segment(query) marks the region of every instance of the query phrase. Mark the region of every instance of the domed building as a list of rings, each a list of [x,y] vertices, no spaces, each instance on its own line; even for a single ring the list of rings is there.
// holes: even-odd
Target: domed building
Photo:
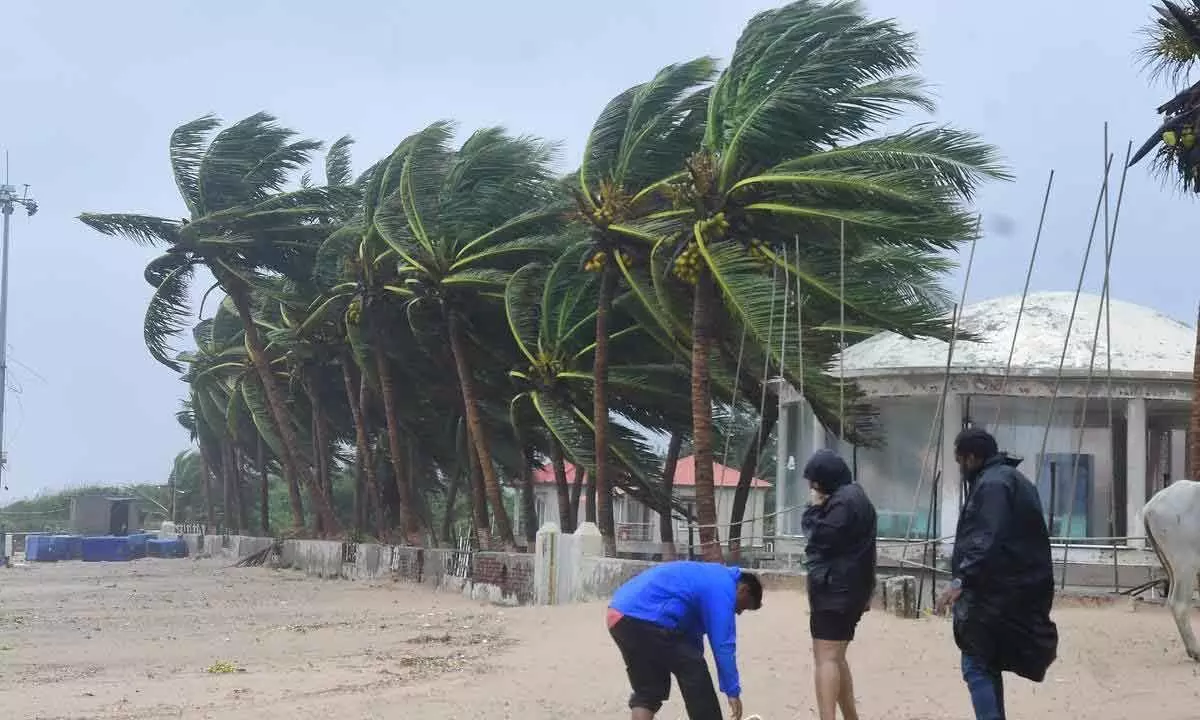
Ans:
[[[1099,295],[1080,295],[1072,324],[1073,292],[1029,293],[1018,324],[1021,296],[1004,297],[970,305],[961,313],[960,328],[978,339],[956,342],[947,372],[948,342],[882,333],[848,348],[841,359],[844,376],[857,382],[877,410],[885,444],[877,448],[841,446],[814,418],[793,388],[782,393],[777,505],[782,509],[804,506],[809,488],[800,475],[805,459],[819,446],[842,451],[878,508],[880,537],[915,538],[953,536],[959,510],[961,485],[953,451],[953,438],[963,427],[982,426],[995,435],[1002,451],[1024,458],[1019,468],[1038,485],[1055,541],[1079,545],[1139,544],[1144,532],[1139,514],[1147,498],[1171,480],[1186,477],[1186,430],[1190,404],[1195,330],[1149,308],[1115,300],[1111,302],[1111,354]],[[780,536],[800,535],[799,510],[781,513],[777,530]],[[1093,338],[1099,318],[1101,324],[1093,358]],[[935,465],[942,481],[933,493]],[[945,413],[937,411],[945,387]],[[1071,326],[1064,358],[1064,339]]]

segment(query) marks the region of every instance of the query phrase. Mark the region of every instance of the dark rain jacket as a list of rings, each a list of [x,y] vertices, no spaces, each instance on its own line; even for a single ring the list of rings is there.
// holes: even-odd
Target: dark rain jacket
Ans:
[[[869,606],[875,586],[877,517],[875,509],[861,486],[853,481],[851,471],[842,458],[830,451],[818,451],[805,467],[804,476],[828,497],[822,505],[810,505],[803,514],[802,529],[807,539],[806,560],[808,595],[811,610],[853,613],[861,613]]]
[[[952,576],[962,582],[963,592],[954,608],[954,637],[963,654],[975,656],[996,670],[1012,672],[1039,683],[1056,657],[1058,632],[1050,617],[1054,588],[1048,532],[1036,486],[1015,468],[1019,461],[999,454],[989,460],[967,481],[967,498],[959,518],[952,558]]]

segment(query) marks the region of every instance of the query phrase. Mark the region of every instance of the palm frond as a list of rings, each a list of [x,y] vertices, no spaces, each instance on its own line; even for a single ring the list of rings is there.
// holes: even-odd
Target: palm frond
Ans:
[[[146,308],[143,332],[146,345],[152,357],[159,362],[175,371],[183,369],[174,357],[175,353],[170,344],[171,340],[187,329],[191,314],[189,305],[191,280],[194,276],[194,262],[182,257],[175,267],[161,276]]]
[[[852,170],[862,172],[891,171],[913,173],[936,186],[952,188],[963,200],[971,201],[982,183],[988,180],[1009,180],[1013,177],[1000,158],[995,148],[982,142],[976,134],[951,128],[919,125],[900,133],[790,159],[773,168],[763,175],[782,174],[798,170]],[[743,183],[752,184],[755,178],[747,178]]]
[[[354,142],[350,136],[343,136],[334,142],[330,147],[326,155],[325,165],[326,185],[331,186],[347,186],[351,184],[352,175],[350,149]]]
[[[296,133],[279,125],[271,115],[260,111],[218,132],[205,151],[198,167],[198,183],[199,195],[205,214],[264,199],[269,193],[281,191],[292,173],[306,165],[321,143],[309,140],[291,141]]]
[[[123,214],[83,213],[77,217],[81,222],[104,235],[123,237],[143,246],[170,246],[176,244],[179,238],[179,231],[182,226],[180,222],[152,216],[133,214]]]
[[[199,185],[200,165],[208,137],[221,123],[215,116],[209,114],[178,127],[172,133],[170,141],[170,161],[177,188],[193,218],[205,213]]]
[[[728,68],[723,72],[710,99],[705,146],[721,158],[717,187],[727,189],[738,175],[775,165],[790,157],[811,154],[843,140],[857,138],[881,120],[893,117],[923,99],[916,87],[896,76],[916,64],[913,36],[900,30],[894,22],[869,20],[856,0],[825,2],[802,0],[758,14],[748,23],[739,40]]]

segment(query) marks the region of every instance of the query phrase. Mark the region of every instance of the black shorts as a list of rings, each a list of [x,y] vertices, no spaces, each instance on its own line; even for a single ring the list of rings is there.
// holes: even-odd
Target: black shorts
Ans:
[[[702,646],[698,647],[680,633],[639,619],[622,617],[610,628],[610,632],[623,657],[632,691],[628,707],[646,709],[656,714],[669,696],[672,674],[676,679],[689,717],[693,720],[722,720],[723,712],[705,660]]]
[[[857,625],[863,613],[822,610],[810,612],[810,632],[813,639],[826,641],[847,642],[853,640]]]

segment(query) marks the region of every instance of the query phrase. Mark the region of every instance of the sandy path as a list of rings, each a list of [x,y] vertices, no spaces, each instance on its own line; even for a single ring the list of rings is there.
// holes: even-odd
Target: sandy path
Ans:
[[[66,563],[0,571],[0,707],[4,718],[290,720],[380,718],[623,718],[626,688],[619,659],[603,629],[601,606],[501,609],[407,585],[312,581],[289,571],[227,569],[220,561],[145,560],[130,564]],[[1063,637],[1060,659],[1043,685],[1009,681],[1012,717],[1085,717],[1091,720],[1126,720],[1153,711],[1154,720],[1182,720],[1200,717],[1200,666],[1186,660],[1168,616],[1161,610],[1116,608],[1063,608],[1056,614]],[[947,622],[939,620],[903,621],[874,612],[865,619],[851,654],[864,718],[949,720],[970,715]],[[813,717],[805,605],[800,595],[768,594],[766,610],[741,619],[740,640],[746,708],[770,720]],[[244,672],[210,673],[205,670],[219,662],[233,663]],[[675,700],[660,715],[668,720],[683,716]]]

